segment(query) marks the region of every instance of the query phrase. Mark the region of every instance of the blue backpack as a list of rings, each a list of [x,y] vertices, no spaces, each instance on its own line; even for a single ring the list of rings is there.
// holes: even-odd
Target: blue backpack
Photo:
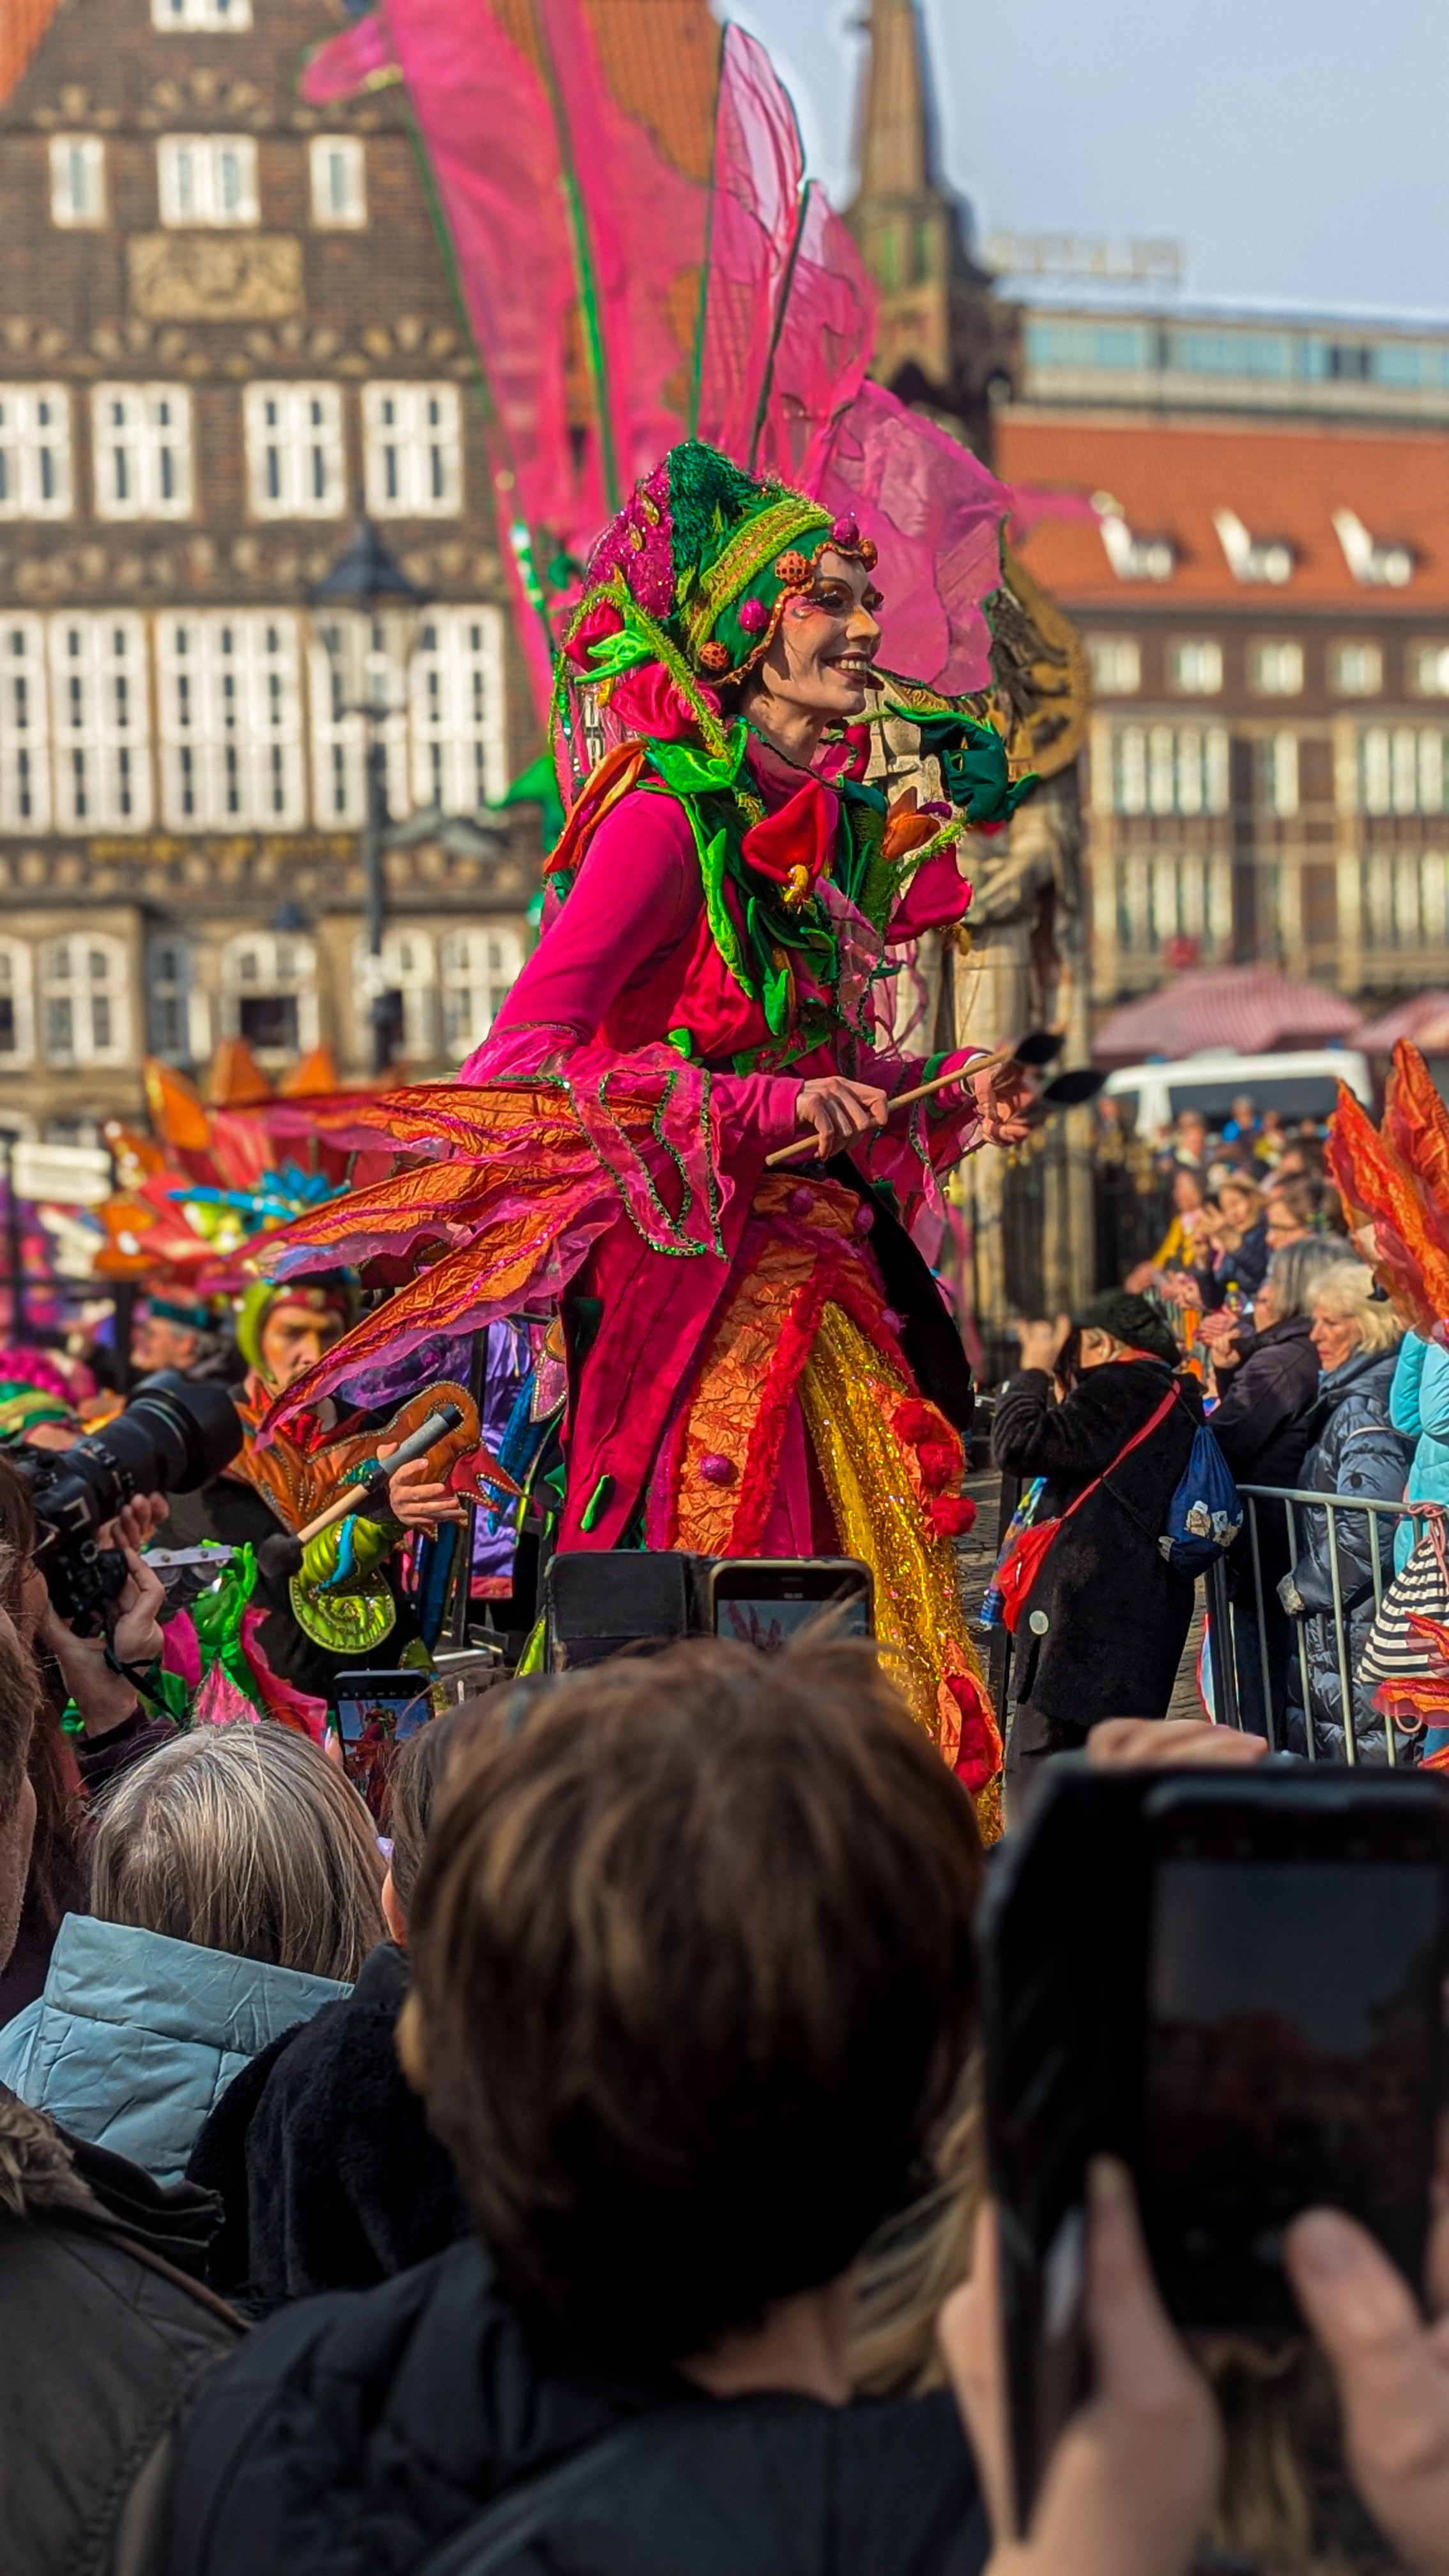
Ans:
[[[1188,1462],[1171,1500],[1165,1528],[1157,1541],[1164,1558],[1176,1570],[1192,1578],[1206,1570],[1235,1542],[1243,1523],[1243,1506],[1231,1474],[1211,1430],[1204,1423],[1197,1428]]]

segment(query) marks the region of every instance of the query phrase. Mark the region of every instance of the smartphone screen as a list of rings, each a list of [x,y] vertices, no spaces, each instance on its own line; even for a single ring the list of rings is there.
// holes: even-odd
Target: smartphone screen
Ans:
[[[872,1633],[870,1578],[867,1569],[856,1560],[723,1560],[710,1568],[709,1593],[714,1633],[765,1651],[779,1651],[794,1634],[828,1608],[835,1612],[835,1633],[865,1637]]]
[[[1170,2313],[1183,2325],[1298,2331],[1302,2325],[1281,2264],[1282,2231],[1298,2210],[1325,2202],[1349,2211],[1370,2228],[1413,2282],[1421,2273],[1439,2082],[1443,1873],[1428,1861],[1218,1855],[1158,1857],[1150,1883],[1141,2175],[1144,2219]]]

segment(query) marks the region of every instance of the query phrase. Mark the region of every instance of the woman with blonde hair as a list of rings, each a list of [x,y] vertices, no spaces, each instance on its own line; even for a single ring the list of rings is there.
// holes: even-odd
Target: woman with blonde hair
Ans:
[[[1390,1514],[1345,1511],[1334,1514],[1307,1505],[1297,1508],[1298,1558],[1277,1588],[1282,1606],[1300,1630],[1289,1658],[1287,1740],[1291,1749],[1307,1752],[1309,1723],[1318,1757],[1345,1758],[1345,1683],[1358,1759],[1385,1762],[1384,1723],[1372,1706],[1373,1685],[1353,1680],[1376,1608],[1375,1568],[1380,1594],[1392,1580],[1394,1523]],[[1404,1325],[1389,1302],[1375,1293],[1373,1274],[1363,1263],[1345,1258],[1322,1271],[1312,1283],[1310,1335],[1321,1371],[1300,1484],[1309,1491],[1381,1501],[1402,1498],[1413,1446],[1391,1423],[1390,1396]],[[1337,1595],[1334,1586],[1333,1547],[1336,1541]]]
[[[200,2127],[233,2077],[272,2042],[348,1992],[364,1957],[382,1936],[380,1857],[366,1808],[342,1776],[307,1738],[279,1726],[242,1724],[186,1733],[123,1776],[101,1810],[91,1857],[91,1914],[64,1917],[42,1997],[0,2033],[0,2082],[80,2136],[129,2156],[164,2183],[180,2178]]]

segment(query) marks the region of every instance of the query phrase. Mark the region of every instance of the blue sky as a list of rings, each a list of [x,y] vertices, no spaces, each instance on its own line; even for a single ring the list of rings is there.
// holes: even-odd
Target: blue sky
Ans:
[[[1449,317],[1449,5],[1440,0],[1222,0],[993,0],[925,0],[947,178],[971,198],[980,228],[1177,237],[1186,249],[1188,291],[1205,297]],[[796,100],[812,164],[838,201],[848,193],[861,0],[723,0],[720,14],[736,16],[765,41]]]

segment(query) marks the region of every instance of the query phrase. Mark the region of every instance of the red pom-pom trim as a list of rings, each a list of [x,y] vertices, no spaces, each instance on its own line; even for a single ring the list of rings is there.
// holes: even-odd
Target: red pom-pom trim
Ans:
[[[964,1535],[975,1525],[976,1505],[969,1497],[934,1495],[927,1500],[926,1515],[934,1536],[939,1539],[948,1539]]]

